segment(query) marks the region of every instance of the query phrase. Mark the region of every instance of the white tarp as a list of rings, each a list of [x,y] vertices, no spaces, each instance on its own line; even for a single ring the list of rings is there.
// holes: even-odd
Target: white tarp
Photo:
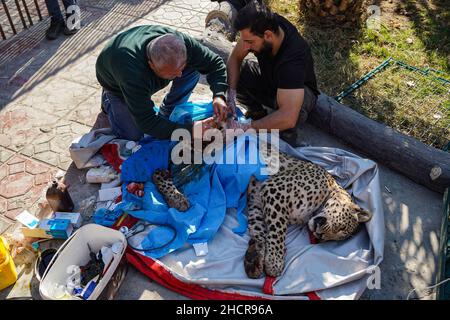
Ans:
[[[172,275],[183,282],[200,285],[206,288],[225,292],[279,299],[307,299],[305,293],[313,291],[322,299],[358,299],[367,287],[367,281],[370,275],[372,280],[377,276],[377,267],[383,259],[384,237],[384,219],[379,182],[378,169],[375,162],[361,158],[349,152],[336,148],[314,147],[293,148],[280,140],[280,150],[302,159],[311,161],[323,167],[335,177],[337,181],[351,193],[357,204],[373,213],[372,219],[354,236],[344,241],[311,244],[307,230],[296,226],[289,226],[286,241],[287,249],[285,269],[273,284],[273,295],[265,295],[262,290],[265,279],[251,279],[246,276],[243,262],[249,239],[248,233],[242,237],[231,230],[238,225],[234,209],[229,210],[224,222],[215,237],[208,244],[208,255],[197,257],[192,246],[188,245],[158,260]]]

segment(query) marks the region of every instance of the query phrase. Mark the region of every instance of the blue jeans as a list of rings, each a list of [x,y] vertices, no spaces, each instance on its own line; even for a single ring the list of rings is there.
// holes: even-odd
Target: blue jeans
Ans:
[[[45,0],[46,5],[50,16],[53,20],[60,21],[64,21],[64,19],[61,11],[59,5],[58,0]],[[62,0],[64,7],[67,13],[67,8],[72,5],[76,5],[78,1],[74,0]]]
[[[145,135],[138,127],[124,99],[115,95],[106,89],[103,89],[102,98],[102,109],[108,116],[111,128],[115,135],[122,139],[138,141]],[[187,102],[192,91],[198,82],[200,75],[196,70],[185,69],[183,72],[181,77],[173,80],[171,89],[164,99],[159,110],[159,115],[168,119],[176,105],[177,105]],[[153,109],[153,104],[150,100],[149,107]]]

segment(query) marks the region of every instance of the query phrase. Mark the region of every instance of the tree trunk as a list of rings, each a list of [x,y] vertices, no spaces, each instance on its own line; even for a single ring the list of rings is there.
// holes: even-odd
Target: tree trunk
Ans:
[[[365,1],[361,0],[299,0],[301,16],[310,24],[323,25],[333,25],[340,24],[355,25],[359,23],[361,19],[363,11],[366,6]]]
[[[308,122],[322,129],[343,140],[373,159],[381,162],[416,182],[425,186],[431,190],[443,193],[445,189],[450,186],[450,153],[428,146],[412,137],[403,134],[383,124],[370,119],[348,107],[337,102],[331,97],[321,94],[318,99],[317,106],[308,118]]]
[[[221,1],[223,2],[217,3],[216,8],[209,12],[205,20],[205,32],[202,38],[207,38],[224,36],[228,41],[234,41],[237,32],[234,30],[233,25],[234,20],[237,14],[237,10],[227,1]]]

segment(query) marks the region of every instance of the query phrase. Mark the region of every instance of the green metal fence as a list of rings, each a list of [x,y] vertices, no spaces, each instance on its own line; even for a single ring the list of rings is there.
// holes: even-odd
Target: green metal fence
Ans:
[[[401,61],[389,58],[337,95],[335,100],[351,107],[372,119],[386,124],[429,145],[442,149],[449,144],[450,138],[450,76],[438,70],[430,68],[422,69],[409,65]],[[371,85],[380,90],[369,96],[363,94],[366,89],[363,85],[373,78]],[[369,103],[376,100],[378,103]]]

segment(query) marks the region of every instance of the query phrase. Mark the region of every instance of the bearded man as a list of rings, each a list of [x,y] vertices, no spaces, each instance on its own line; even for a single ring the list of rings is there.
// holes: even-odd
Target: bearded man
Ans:
[[[252,1],[239,11],[234,23],[234,28],[240,32],[240,38],[229,57],[227,64],[228,86],[227,103],[232,109],[236,109],[236,99],[246,110],[246,116],[253,120],[248,124],[242,124],[242,129],[280,129],[282,138],[291,144],[292,135],[296,127],[305,122],[309,114],[315,107],[319,93],[317,86],[313,60],[310,47],[294,26],[282,16],[272,12],[264,5],[256,1]],[[245,59],[249,53],[253,53],[257,59]],[[266,108],[274,110],[269,115]]]

